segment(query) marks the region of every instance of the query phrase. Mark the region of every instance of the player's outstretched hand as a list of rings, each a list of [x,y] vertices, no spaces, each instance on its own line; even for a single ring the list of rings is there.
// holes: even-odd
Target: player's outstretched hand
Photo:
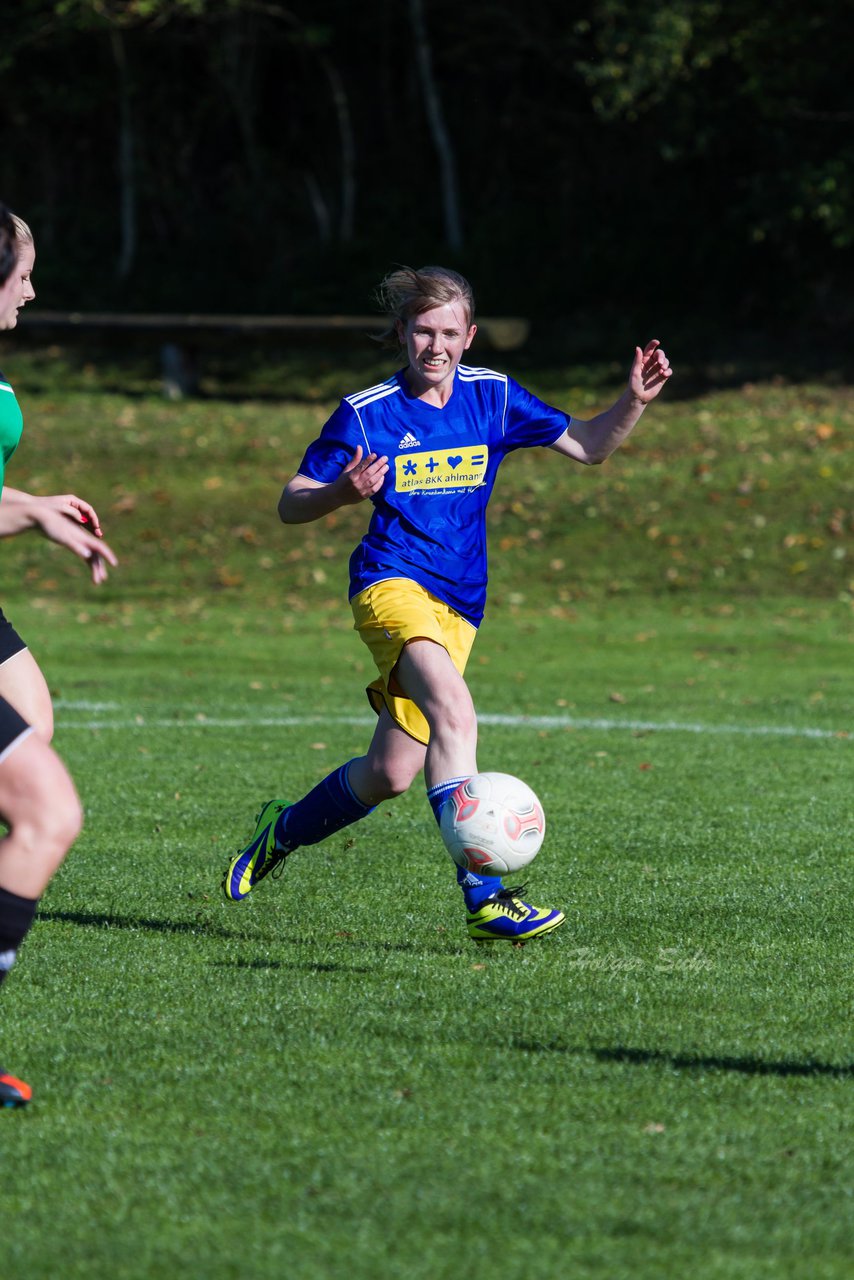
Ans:
[[[88,526],[90,532],[99,538],[103,536],[98,515],[95,509],[85,500],[73,494],[44,496],[40,500],[66,515],[71,519]]]
[[[50,540],[68,549],[89,563],[93,584],[100,585],[108,578],[107,563],[115,567],[118,563],[116,556],[101,535],[99,525],[97,535],[88,531],[82,524],[79,509],[75,507],[72,514],[57,505],[55,499],[39,500],[35,515],[35,522],[42,533]]]
[[[658,395],[668,379],[673,375],[669,361],[658,340],[653,338],[643,349],[636,347],[629,380],[629,389],[636,398],[644,404],[648,403]]]
[[[338,487],[342,505],[358,503],[370,497],[380,489],[388,469],[388,458],[371,453],[364,457],[362,447],[357,444],[353,457],[343,470],[335,483]]]

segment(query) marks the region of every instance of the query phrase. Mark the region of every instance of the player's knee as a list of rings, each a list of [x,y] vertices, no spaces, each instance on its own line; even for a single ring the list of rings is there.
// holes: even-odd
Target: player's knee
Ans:
[[[428,709],[427,716],[432,734],[447,737],[452,737],[457,740],[466,740],[477,735],[477,721],[473,703],[466,690],[465,695],[447,698],[438,701]]]
[[[82,809],[78,798],[73,789],[69,787],[62,796],[55,798],[48,810],[40,813],[36,822],[36,839],[40,847],[49,853],[56,862],[60,862],[79,835],[82,828],[83,818]]]
[[[41,740],[49,744],[52,740],[54,733],[54,721],[52,708],[49,707],[46,711],[33,715],[30,721],[32,727]]]
[[[387,772],[385,779],[385,786],[388,799],[392,799],[404,794],[408,791],[411,786],[415,776],[411,771],[397,768]]]
[[[83,826],[83,813],[81,804],[76,794],[72,792],[66,802],[56,834],[58,843],[63,849],[63,857],[80,834]]]
[[[375,772],[374,779],[376,792],[384,800],[393,799],[407,792],[414,780],[415,774],[404,762],[392,761],[384,764]]]
[[[37,828],[39,840],[60,860],[79,834],[82,827],[83,819],[81,804],[72,780],[56,756],[51,752],[44,762],[46,767],[41,779],[41,786],[31,794],[27,817],[31,825]]]
[[[44,884],[60,865],[80,832],[82,824],[82,812],[75,796],[37,811],[21,813],[11,825],[11,835],[20,854],[26,862],[40,869],[41,880]]]
[[[349,778],[350,784],[356,794],[365,804],[373,806],[401,795],[408,790],[420,770],[423,760],[407,760],[405,752],[402,756],[392,752],[375,758],[371,754],[351,763]]]

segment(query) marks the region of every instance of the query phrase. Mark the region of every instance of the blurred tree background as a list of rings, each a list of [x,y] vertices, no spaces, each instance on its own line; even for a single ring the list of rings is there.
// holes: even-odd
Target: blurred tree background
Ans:
[[[0,70],[0,195],[35,227],[40,256],[37,281],[43,305],[53,308],[296,313],[369,310],[376,279],[394,262],[446,261],[472,277],[483,313],[517,313],[578,330],[666,321],[725,336],[752,330],[839,345],[851,319],[854,251],[851,0],[797,5],[784,0],[671,0],[649,6],[624,0],[360,0],[20,0],[4,7]]]

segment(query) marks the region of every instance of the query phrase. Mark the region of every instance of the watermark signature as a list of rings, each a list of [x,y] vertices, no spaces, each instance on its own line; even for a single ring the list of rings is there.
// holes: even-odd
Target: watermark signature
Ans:
[[[715,964],[699,949],[690,954],[677,947],[660,948],[654,957],[633,956],[609,951],[598,951],[591,947],[581,946],[569,952],[565,963],[583,970],[614,975],[621,975],[649,971],[661,974],[694,974],[712,971]]]

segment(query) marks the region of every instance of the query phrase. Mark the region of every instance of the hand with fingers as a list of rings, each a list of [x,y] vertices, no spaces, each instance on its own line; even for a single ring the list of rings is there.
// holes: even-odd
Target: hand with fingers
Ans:
[[[71,502],[55,498],[37,499],[33,515],[36,526],[50,540],[66,548],[89,563],[93,585],[101,585],[108,577],[107,563],[114,567],[118,564],[116,556],[108,544],[104,541],[94,510],[84,503],[82,507],[75,505],[81,501],[77,499]],[[93,516],[97,534],[83,527],[84,509],[91,512],[91,517],[85,516],[87,524]]]
[[[103,535],[98,515],[95,509],[85,500],[73,494],[48,495],[39,500],[79,523],[88,526],[90,532],[100,539]]]
[[[341,505],[354,504],[368,499],[381,489],[385,476],[388,471],[388,457],[370,453],[363,457],[363,449],[357,444],[353,457],[343,470],[335,483]]]
[[[643,404],[647,404],[658,395],[668,379],[673,375],[669,361],[658,339],[652,339],[643,349],[636,347],[629,379],[629,388],[633,396]]]

